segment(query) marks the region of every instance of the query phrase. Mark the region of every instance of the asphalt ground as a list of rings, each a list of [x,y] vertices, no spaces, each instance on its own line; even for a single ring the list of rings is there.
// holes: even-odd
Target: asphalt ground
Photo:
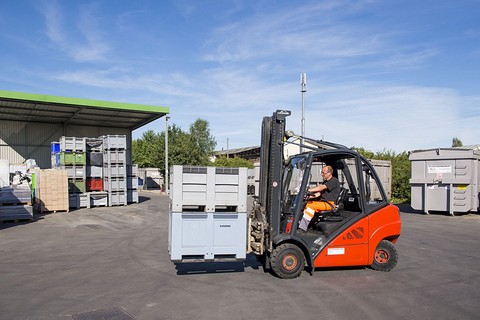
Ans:
[[[399,262],[391,272],[381,272],[366,268],[350,268],[318,270],[311,277],[306,271],[297,279],[283,280],[266,273],[253,255],[242,263],[229,263],[174,265],[169,259],[167,248],[168,226],[168,197],[155,193],[140,193],[141,203],[122,207],[86,209],[46,215],[33,222],[16,224],[0,223],[0,319],[243,319],[480,319],[480,214],[469,214],[452,217],[446,214],[424,215],[402,208],[403,231],[396,246],[399,253]]]

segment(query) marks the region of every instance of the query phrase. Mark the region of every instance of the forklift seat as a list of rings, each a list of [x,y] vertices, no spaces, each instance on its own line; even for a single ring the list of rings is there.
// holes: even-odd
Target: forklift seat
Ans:
[[[344,203],[346,199],[348,194],[348,190],[342,187],[340,187],[340,191],[335,202],[334,203],[331,210],[321,211],[315,212],[314,216],[311,220],[308,227],[312,227],[316,225],[322,218],[329,217],[329,219],[340,220],[338,221],[342,220],[341,214],[344,208]]]

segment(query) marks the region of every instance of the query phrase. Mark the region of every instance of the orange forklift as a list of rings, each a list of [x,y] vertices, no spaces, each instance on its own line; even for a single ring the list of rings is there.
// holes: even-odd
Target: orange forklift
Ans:
[[[295,135],[292,131],[285,132],[286,119],[291,113],[286,110],[277,110],[272,116],[263,118],[262,127],[259,191],[248,219],[248,226],[247,252],[252,252],[261,257],[266,269],[270,270],[278,277],[287,279],[299,277],[306,266],[312,273],[316,268],[333,267],[368,266],[375,270],[388,271],[394,268],[398,260],[398,255],[394,245],[401,234],[401,222],[398,208],[389,203],[379,178],[370,162],[356,152],[342,145]],[[309,197],[307,189],[322,182],[319,174],[324,166],[332,166],[334,175],[340,182],[340,192],[331,210],[316,212],[309,224],[306,232],[299,232],[298,226]],[[288,144],[296,145],[308,151],[293,156],[285,161],[283,148]]]

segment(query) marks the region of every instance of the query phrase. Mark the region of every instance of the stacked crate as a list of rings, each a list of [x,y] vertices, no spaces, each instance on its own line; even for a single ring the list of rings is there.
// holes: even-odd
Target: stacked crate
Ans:
[[[86,142],[87,150],[87,207],[108,206],[108,193],[104,191],[103,160],[103,138],[87,138]]]
[[[127,203],[137,203],[139,202],[138,191],[138,165],[127,165]]]
[[[69,194],[75,194],[86,192],[86,149],[85,138],[69,137],[61,136],[58,146],[52,142],[52,164],[56,164],[52,167],[59,169],[64,169],[67,173],[68,178]]]
[[[171,204],[169,216],[169,229],[168,248],[172,261],[186,261],[190,259],[210,260],[221,259],[246,259],[247,223],[247,168],[194,167],[186,166],[172,166],[171,175],[171,186],[170,190]]]
[[[110,206],[127,205],[127,184],[126,149],[126,135],[106,135],[101,137],[103,141],[103,175],[104,173],[103,184],[104,189],[108,194],[108,205]]]

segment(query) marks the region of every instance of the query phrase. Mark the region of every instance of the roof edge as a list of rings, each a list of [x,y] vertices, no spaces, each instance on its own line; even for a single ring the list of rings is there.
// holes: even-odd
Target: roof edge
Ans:
[[[37,94],[20,92],[3,90],[0,90],[0,99],[3,98],[28,101],[38,101],[48,103],[71,105],[76,105],[94,107],[135,111],[163,114],[169,114],[170,111],[169,107],[147,105],[139,104],[116,102],[109,101],[78,98],[74,98],[41,94]]]

